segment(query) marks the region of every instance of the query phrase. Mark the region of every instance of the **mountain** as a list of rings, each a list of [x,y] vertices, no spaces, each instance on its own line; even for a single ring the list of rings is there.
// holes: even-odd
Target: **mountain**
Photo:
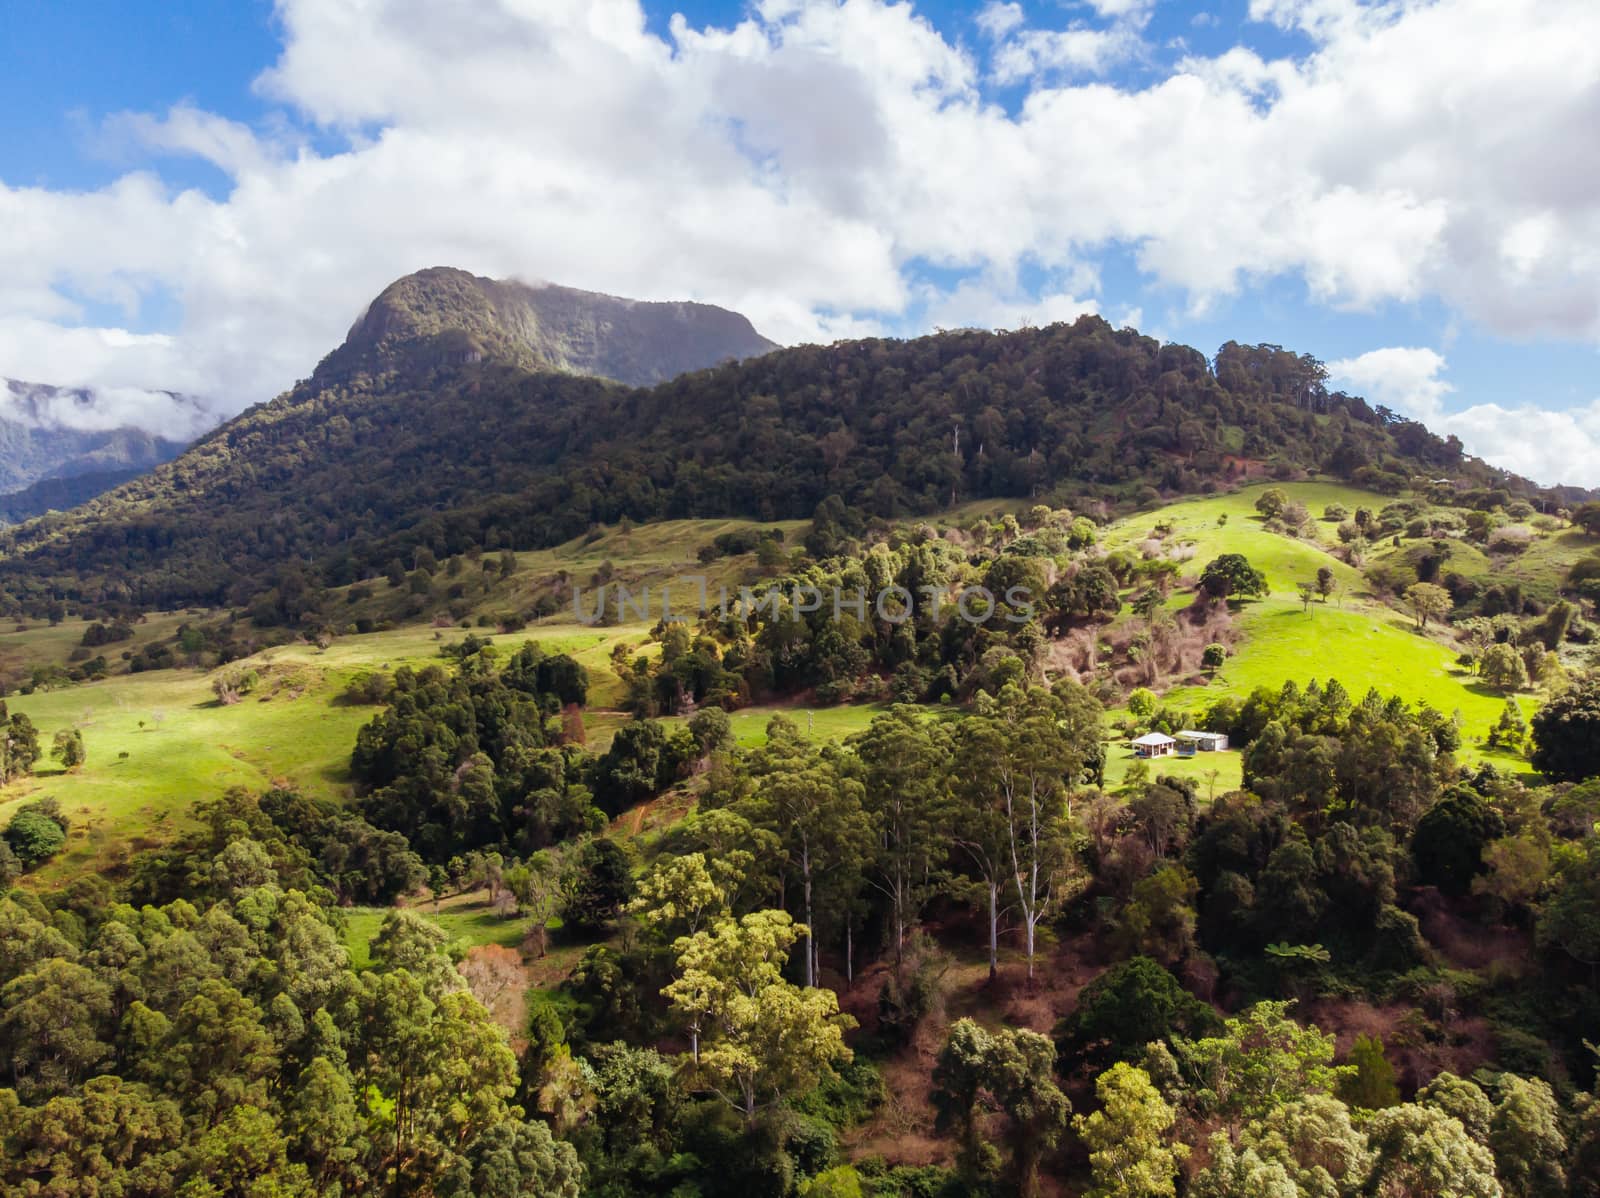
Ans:
[[[343,344],[320,363],[314,379],[323,386],[351,380],[358,376],[412,372],[437,366],[471,364],[490,358],[531,370],[546,369],[646,386],[719,363],[758,356],[777,348],[741,315],[710,305],[686,302],[643,302],[553,285],[491,280],[454,268],[436,267],[413,273],[388,286],[361,314]]]
[[[1273,346],[1224,345],[1212,363],[1201,351],[1113,328],[1099,317],[1003,334],[964,329],[907,341],[871,340],[778,350],[642,388],[554,371],[516,336],[478,282],[459,272],[423,272],[371,309],[308,381],[216,429],[179,458],[72,512],[9,530],[0,539],[0,587],[28,611],[58,594],[89,604],[153,607],[250,602],[287,620],[316,617],[320,589],[387,572],[425,546],[439,559],[470,549],[555,545],[601,522],[686,517],[805,518],[830,495],[868,515],[904,516],[984,497],[1025,497],[1104,512],[1219,487],[1241,476],[1319,471],[1397,492],[1411,476],[1452,476],[1466,486],[1534,489],[1463,456],[1460,444],[1326,386],[1317,360]],[[452,316],[436,283],[465,288],[462,312]]]
[[[184,448],[187,438],[168,437],[119,421],[112,397],[84,388],[67,388],[0,378],[0,493],[14,492],[46,479],[64,479],[90,475],[121,474],[124,478],[174,458]],[[184,410],[185,434],[201,423],[215,423],[204,416],[204,409],[183,397],[168,394],[165,399]]]

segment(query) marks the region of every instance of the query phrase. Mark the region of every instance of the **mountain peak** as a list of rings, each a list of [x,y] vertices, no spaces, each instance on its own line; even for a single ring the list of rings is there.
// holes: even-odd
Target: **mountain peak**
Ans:
[[[740,314],[702,303],[638,301],[551,284],[489,279],[452,267],[432,267],[404,276],[389,285],[367,306],[342,345],[319,364],[317,378],[331,382],[360,373],[375,374],[492,359],[522,366],[612,379],[629,385],[646,386],[725,361],[757,356],[777,347]]]

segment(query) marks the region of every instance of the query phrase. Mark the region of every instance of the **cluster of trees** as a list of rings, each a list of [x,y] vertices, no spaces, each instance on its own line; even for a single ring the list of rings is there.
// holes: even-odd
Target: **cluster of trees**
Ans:
[[[155,608],[234,602],[270,621],[323,621],[321,589],[377,577],[425,549],[440,562],[468,551],[560,543],[601,522],[701,516],[807,518],[830,493],[869,514],[896,517],[986,496],[1139,502],[1228,480],[1239,457],[1381,481],[1441,470],[1489,477],[1454,444],[1307,381],[1317,370],[1277,347],[1229,345],[1213,370],[1203,354],[1084,317],[1070,325],[1000,334],[963,330],[901,343],[875,340],[789,349],[638,390],[496,362],[430,361],[382,378],[319,376],[214,432],[176,461],[78,510],[5,531],[5,590],[29,611],[59,601]]]
[[[15,810],[0,836],[0,886],[10,886],[20,874],[48,860],[64,847],[71,825],[55,799],[43,798],[28,802]]]
[[[197,801],[191,812],[191,827],[168,843],[135,856],[130,864],[127,888],[130,900],[139,904],[164,904],[184,897],[193,901],[222,897],[213,884],[212,864],[234,838],[244,835],[266,856],[277,879],[328,906],[353,903],[386,904],[419,888],[430,878],[425,863],[402,833],[377,828],[357,814],[328,800],[310,799],[289,790],[272,790],[260,796],[235,788],[216,799]]]
[[[746,1120],[790,1174],[816,1170],[817,1193],[1036,1193],[1042,1172],[1081,1178],[1096,1195],[1264,1195],[1391,1193],[1528,1194],[1579,1194],[1600,1149],[1600,1108],[1569,1087],[1595,1068],[1582,1040],[1600,1013],[1587,980],[1599,938],[1600,806],[1592,785],[1533,790],[1488,771],[1468,776],[1453,763],[1454,725],[1437,714],[1373,695],[1354,704],[1337,683],[1260,692],[1214,712],[1215,721],[1248,745],[1252,787],[1202,806],[1191,782],[1162,776],[1108,796],[1094,785],[1090,746],[1100,737],[1098,705],[1080,688],[1004,688],[951,726],[898,707],[844,746],[816,746],[780,717],[761,749],[714,754],[698,811],[670,830],[634,890],[612,894],[612,918],[638,921],[635,933],[589,950],[567,987],[562,1043],[582,1062],[617,1033],[639,1046],[679,1037],[691,1063],[679,1076],[685,1102],[722,1103]],[[847,985],[867,957],[888,957],[873,1035],[856,1039],[856,1055],[895,1052],[939,1003],[946,959],[917,928],[928,910],[957,927],[969,907],[990,946],[1013,944],[1025,975],[1036,967],[1039,929],[1082,936],[1116,962],[1085,990],[1054,1037],[964,1020],[952,1024],[932,1078],[938,1125],[958,1147],[952,1173],[913,1180],[806,1156],[810,1130],[791,1121],[861,1068],[840,1053],[837,1010],[822,984]],[[1288,1017],[1295,1000],[1330,993],[1415,1005],[1409,1050],[1450,1043],[1455,1021],[1476,1014],[1494,1028],[1495,1058],[1472,1080],[1396,1067],[1379,1041],[1363,1039],[1340,1061],[1330,1036]],[[1431,887],[1486,920],[1530,927],[1540,951],[1534,973],[1487,984],[1443,967],[1409,905]],[[779,1040],[796,1048],[791,1062],[765,1052]],[[652,1192],[640,1173],[627,1172],[629,1192]],[[557,1052],[538,1076],[572,1068]],[[1229,1019],[1196,992],[1241,1012]]]
[[[1083,996],[1079,1010],[1062,1029],[1064,1052],[1080,1052],[1082,1032],[1091,1023],[1117,1036],[1092,1082],[1092,1113],[1078,1115],[1054,1077],[1058,1045],[1027,1030],[988,1031],[968,1018],[953,1024],[933,1075],[940,1126],[958,1138],[958,1175],[971,1193],[1009,1186],[1022,1195],[1037,1193],[1040,1162],[1070,1136],[1086,1159],[1090,1194],[1107,1198],[1168,1198],[1180,1192],[1212,1198],[1294,1198],[1299,1195],[1444,1194],[1475,1198],[1568,1194],[1569,1172],[1591,1164],[1600,1143],[1592,1114],[1582,1123],[1577,1144],[1570,1143],[1565,1115],[1548,1083],[1503,1071],[1476,1082],[1444,1071],[1402,1104],[1380,1042],[1361,1037],[1347,1064],[1335,1064],[1334,1037],[1288,1018],[1289,1003],[1262,1002],[1225,1021],[1184,993],[1167,972],[1147,958],[1136,958],[1105,973]],[[1574,1194],[1590,1194],[1590,1181],[1573,1172]]]
[[[41,799],[23,805],[16,810],[0,834],[0,887],[8,886],[23,872],[47,860],[65,845],[69,824],[54,799]],[[0,785],[4,785],[30,774],[41,755],[37,730],[25,713],[9,713],[4,700],[0,700]],[[69,735],[67,745],[57,744],[55,752],[66,768],[71,768],[82,760],[82,738],[74,729]]]
[[[1424,705],[1408,706],[1403,700],[1369,691],[1358,704],[1335,678],[1323,686],[1314,680],[1303,689],[1290,681],[1277,691],[1262,686],[1243,700],[1225,699],[1209,708],[1203,720],[1209,730],[1229,733],[1230,743],[1242,748],[1245,787],[1263,797],[1291,801],[1309,817],[1337,814],[1359,824],[1377,824],[1408,831],[1439,796],[1442,779],[1454,768],[1450,757],[1460,746],[1460,733],[1455,721]]]
[[[37,729],[23,712],[10,713],[3,699],[0,699],[0,784],[8,783],[31,772],[40,754]]]
[[[108,624],[97,622],[91,623],[85,630],[80,642],[83,647],[92,648],[132,640],[135,634],[133,627],[125,621],[115,620]]]
[[[936,702],[1022,677],[1044,647],[1041,621],[1057,613],[1063,621],[1090,612],[1065,612],[1057,604],[1071,604],[1072,578],[1106,572],[1072,560],[1073,523],[1093,523],[1040,506],[1025,527],[1009,516],[1001,526],[975,528],[963,536],[968,547],[942,538],[929,527],[888,530],[866,547],[853,538],[832,543],[833,556],[757,584],[704,618],[695,631],[679,621],[658,627],[659,655],[614,662],[629,691],[628,705],[638,715],[670,714],[695,705],[716,704],[731,708],[764,696],[809,690],[824,704],[862,697]],[[1113,579],[1101,617],[1121,608]]]
[[[820,976],[823,944],[838,952],[842,973],[853,975],[857,941],[869,927],[903,965],[910,937],[926,905],[939,895],[972,896],[985,914],[991,971],[997,967],[1001,921],[1012,911],[1020,921],[1030,972],[1038,929],[1074,892],[1078,872],[1072,849],[1069,797],[1102,763],[1102,711],[1097,701],[1076,684],[1060,683],[1054,691],[1008,684],[995,697],[982,696],[952,731],[914,709],[897,705],[842,748],[816,746],[783,716],[770,721],[767,744],[737,760],[723,760],[711,776],[697,816],[675,833],[675,843],[709,855],[723,843],[734,820],[749,827],[752,845],[765,847],[750,864],[767,872],[756,893],[781,893],[805,926],[803,972],[808,984]]]
[[[360,810],[377,827],[403,832],[429,862],[441,862],[464,851],[503,844],[526,854],[589,828],[596,820],[585,776],[586,754],[565,740],[558,720],[563,709],[583,704],[587,696],[587,672],[565,654],[548,654],[531,641],[501,664],[495,647],[473,640],[459,651],[457,667],[399,668],[386,692],[389,706],[360,730],[351,761],[354,775],[366,789]]]
[[[1582,1041],[1600,1016],[1591,982],[1600,924],[1600,761],[1570,759],[1568,780],[1543,789],[1455,766],[1452,721],[1374,694],[1354,703],[1337,683],[1267,690],[1213,707],[1207,722],[1246,745],[1247,789],[1205,804],[1187,779],[1135,777],[1116,795],[1102,790],[1103,710],[1085,687],[1003,684],[954,722],[898,705],[842,745],[817,744],[779,716],[759,749],[735,748],[722,710],[704,708],[679,733],[635,720],[599,758],[559,745],[551,722],[582,681],[571,663],[530,646],[501,663],[479,643],[465,643],[457,667],[395,678],[391,709],[363,730],[359,755],[404,792],[415,760],[449,784],[463,763],[489,759],[488,792],[518,803],[516,762],[571,750],[570,784],[584,802],[661,785],[663,764],[703,777],[697,810],[664,831],[646,861],[584,819],[506,856],[525,824],[416,821],[421,848],[351,812],[282,791],[200,804],[193,832],[132,860],[124,892],[91,877],[47,897],[0,900],[0,1039],[14,1064],[0,1107],[0,1180],[19,1191],[90,1169],[128,1194],[246,1192],[244,1179],[270,1178],[285,1195],[384,1188],[422,1194],[1036,1194],[1050,1173],[1112,1196],[1411,1193],[1580,1196],[1600,1154],[1600,1104],[1575,1093],[1596,1066]],[[1055,937],[1078,936],[1109,963],[1051,1035],[960,1019],[951,1025],[931,1076],[933,1115],[957,1149],[951,1169],[841,1162],[840,1132],[884,1100],[876,1062],[903,1050],[948,990],[949,959],[921,925],[968,926],[986,949],[992,978],[1013,952],[1021,982],[1045,971]],[[533,996],[520,1060],[483,1008],[514,976],[477,957],[458,970],[438,930],[397,911],[371,943],[372,968],[355,973],[338,941],[340,903],[386,901],[429,884],[489,887],[497,906],[530,919],[528,952],[543,951],[547,923],[588,948],[557,996]],[[1537,951],[1525,973],[1470,981],[1442,965],[1411,906],[1435,890],[1471,918],[1524,927]],[[1331,1037],[1290,1017],[1293,1001],[1331,993],[1414,1005],[1401,1065],[1370,1039],[1338,1058]],[[1472,1080],[1418,1071],[1418,1048],[1451,1043],[1452,1025],[1471,1015],[1491,1026],[1495,1055]],[[1584,680],[1534,728],[1535,740],[1595,751],[1596,686]],[[883,962],[871,1031],[856,1029],[837,997],[871,960]]]
[[[518,1060],[455,968],[439,931],[411,914],[391,914],[371,944],[372,967],[357,973],[339,939],[337,917],[300,890],[282,885],[263,846],[238,834],[206,865],[208,897],[180,898],[160,906],[119,903],[104,880],[88,876],[45,903],[20,891],[0,900],[0,1051],[8,1063],[0,1094],[0,1188],[7,1193],[114,1193],[128,1196],[262,1194],[290,1197],[379,1191],[480,1198],[537,1194],[577,1198],[583,1177],[576,1152],[518,1104]]]
[[[626,706],[638,717],[669,715],[713,704],[732,709],[748,702],[805,692],[820,703],[867,700],[934,703],[964,701],[1041,673],[1051,637],[1079,637],[1090,649],[1082,666],[1109,699],[1118,670],[1131,668],[1149,681],[1176,670],[1220,667],[1228,647],[1195,639],[1225,603],[1266,594],[1266,577],[1241,554],[1221,554],[1201,571],[1195,605],[1174,614],[1166,605],[1182,570],[1176,558],[1121,549],[1108,554],[1097,550],[1098,526],[1069,510],[1037,505],[1021,516],[979,519],[960,529],[862,523],[832,498],[819,507],[812,529],[825,529],[830,557],[800,559],[791,569],[712,603],[696,624],[662,621],[650,633],[660,648],[654,655],[617,646],[611,663],[627,689]],[[1125,642],[1102,653],[1098,630],[1123,612],[1123,590],[1132,590],[1131,608],[1142,622]],[[626,602],[623,593],[601,591],[584,610],[609,615]],[[1336,588],[1331,570],[1316,585],[1325,597]]]

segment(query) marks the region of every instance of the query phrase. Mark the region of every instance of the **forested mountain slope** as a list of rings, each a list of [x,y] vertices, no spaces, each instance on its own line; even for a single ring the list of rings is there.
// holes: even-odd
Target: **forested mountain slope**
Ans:
[[[909,341],[870,340],[783,350],[639,389],[540,368],[479,290],[452,301],[457,271],[426,286],[427,311],[411,292],[376,304],[311,379],[216,430],[179,459],[75,512],[14,530],[1,545],[0,583],[23,607],[49,596],[147,607],[244,601],[274,586],[293,596],[372,575],[426,547],[440,559],[468,547],[552,545],[602,520],[722,516],[805,518],[830,494],[875,515],[907,515],[985,496],[1135,503],[1251,473],[1319,470],[1395,490],[1410,476],[1447,473],[1488,485],[1496,474],[1420,426],[1325,387],[1319,362],[1272,346],[1224,346],[1213,365],[1198,351],[1113,328],[1100,318],[1010,333],[953,331]]]

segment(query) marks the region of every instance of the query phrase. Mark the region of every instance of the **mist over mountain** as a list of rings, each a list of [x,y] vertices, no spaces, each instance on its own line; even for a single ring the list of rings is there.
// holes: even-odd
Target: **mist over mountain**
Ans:
[[[5,379],[0,380],[0,494],[18,491],[44,480],[108,474],[126,477],[174,458],[193,437],[217,423],[217,418],[198,400],[166,392],[103,391]]]

